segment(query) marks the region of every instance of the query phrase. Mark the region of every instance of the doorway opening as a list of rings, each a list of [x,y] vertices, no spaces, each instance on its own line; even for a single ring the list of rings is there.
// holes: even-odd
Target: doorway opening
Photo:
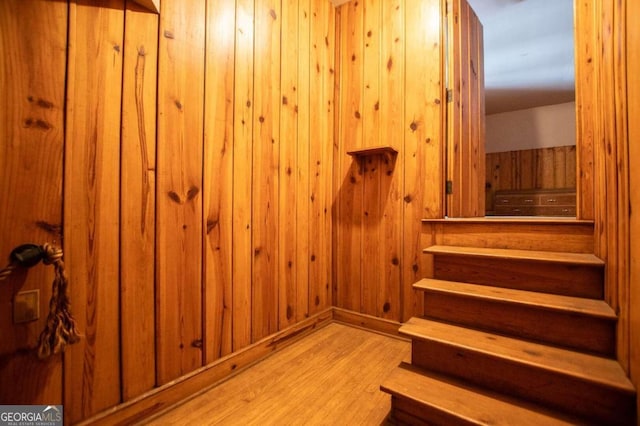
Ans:
[[[540,216],[576,217],[576,128],[573,18],[573,1],[542,0],[534,2],[483,0],[447,0],[449,15],[447,19],[447,78],[451,101],[448,105],[447,134],[447,217]]]

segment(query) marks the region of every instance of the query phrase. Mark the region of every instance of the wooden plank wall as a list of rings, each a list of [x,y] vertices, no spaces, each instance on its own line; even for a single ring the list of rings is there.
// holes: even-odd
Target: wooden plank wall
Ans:
[[[484,60],[483,41],[483,27],[477,16],[466,0],[448,0],[448,7],[451,12],[448,17],[450,43],[449,54],[450,71],[448,86],[451,90],[451,101],[448,105],[447,129],[449,142],[447,148],[447,178],[451,183],[452,193],[447,195],[447,217],[476,217],[483,216],[485,211],[484,183],[485,165]]]
[[[487,211],[493,207],[493,196],[495,191],[502,190],[535,189],[576,188],[576,146],[563,146],[558,147],[491,153],[486,154],[486,179],[485,194]]]
[[[42,267],[18,274],[0,287],[3,338],[1,343],[0,398],[3,403],[65,404],[65,419],[74,423],[141,395],[326,310],[333,303],[331,286],[335,59],[335,7],[327,0],[253,0],[189,2],[162,0],[160,15],[150,13],[131,1],[66,2],[8,0],[0,5],[0,30],[3,54],[0,82],[3,92],[0,157],[1,204],[5,211],[0,220],[2,257],[21,242],[62,241],[62,228],[73,312],[84,338],[47,363],[37,362],[30,351],[45,321],[53,272]],[[40,288],[41,320],[24,325],[12,325],[12,298],[18,290]],[[18,391],[11,384],[23,383]]]
[[[420,299],[414,296],[411,284],[424,275],[427,266],[421,253],[420,221],[426,217],[442,217],[443,160],[442,149],[442,80],[441,5],[438,0],[351,1],[338,8],[338,42],[340,75],[339,96],[338,148],[335,155],[336,184],[335,227],[335,303],[338,307],[370,315],[400,321],[420,312]],[[391,146],[399,152],[395,156],[378,155],[356,158],[349,157],[345,152],[379,145]]]
[[[630,277],[630,239],[629,216],[630,191],[629,186],[630,166],[627,109],[628,105],[627,78],[626,57],[626,6],[627,2],[599,2],[577,1],[576,6],[576,60],[578,75],[576,90],[580,172],[578,183],[579,218],[593,218],[595,223],[594,253],[606,261],[607,268],[605,292],[605,299],[618,314],[617,333],[617,357],[627,372],[630,368],[630,311],[631,282]],[[591,199],[589,188],[594,188]]]
[[[120,335],[118,326],[120,314],[119,292],[120,174],[120,127],[123,65],[124,4],[122,0],[102,1],[99,6],[70,2],[65,149],[64,197],[64,252],[71,291],[70,298],[79,329],[83,336],[80,342],[67,348],[65,355],[64,405],[68,408],[64,416],[73,422],[114,405],[120,401]]]
[[[156,202],[156,102],[158,17],[133,4],[127,4],[125,19],[128,24],[125,28],[124,45],[121,154],[121,191],[120,210],[121,218],[120,287],[121,319],[120,324],[122,348],[122,399],[127,400],[153,387],[155,383],[155,352],[147,349],[155,346],[155,274]],[[139,324],[135,328],[130,324]]]
[[[53,242],[60,246],[62,238],[62,190],[64,131],[65,81],[68,10],[64,2],[6,1],[0,3],[0,83],[0,156],[0,269],[6,265],[10,251],[19,244]],[[0,281],[0,400],[4,404],[37,404],[47,402],[62,404],[62,364],[60,354],[43,364],[28,350],[36,345],[38,337],[46,322],[46,307],[51,296],[52,268],[39,265],[27,271],[16,270],[4,281]],[[13,297],[18,291],[39,290],[41,304],[40,319],[34,322],[12,325]]]
[[[640,238],[640,217],[637,213],[640,209],[640,175],[636,173],[630,173],[630,213],[629,231],[630,251],[629,255],[630,263],[630,284],[629,307],[630,333],[629,337],[630,345],[630,376],[637,390],[640,386]],[[628,78],[627,86],[628,109],[627,113],[629,129],[629,169],[635,168],[640,162],[640,122],[635,118],[640,116],[640,80],[633,78]],[[626,62],[627,66],[627,77],[640,74],[640,58],[636,53],[640,48],[640,27],[634,24],[636,19],[640,14],[640,2],[628,2],[626,19],[627,37]],[[637,396],[637,407],[640,408],[640,392]]]

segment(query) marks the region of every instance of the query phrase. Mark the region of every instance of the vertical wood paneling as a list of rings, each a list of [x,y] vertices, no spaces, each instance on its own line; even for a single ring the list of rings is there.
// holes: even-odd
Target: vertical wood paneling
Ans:
[[[472,107],[470,96],[473,91],[472,70],[471,58],[472,54],[471,38],[472,32],[470,7],[466,0],[459,0],[459,25],[457,35],[459,39],[453,42],[459,43],[460,56],[454,58],[454,67],[460,68],[459,77],[461,81],[455,83],[460,86],[460,100],[456,99],[454,94],[454,103],[459,102],[460,104],[457,128],[459,132],[459,149],[456,153],[461,156],[460,169],[454,171],[453,186],[454,184],[453,197],[459,199],[460,212],[448,212],[449,217],[465,217],[472,206],[471,180],[473,176],[472,161],[473,161],[472,150],[473,137],[472,132]]]
[[[618,321],[616,345],[616,354],[625,371],[629,371],[629,238],[628,216],[629,202],[629,187],[627,118],[625,112],[627,110],[626,43],[625,37],[626,11],[622,3],[604,3],[602,7],[601,57],[600,77],[602,124],[602,137],[598,149],[601,162],[596,161],[596,167],[603,167],[597,175],[604,175],[604,186],[596,188],[596,193],[600,202],[596,204],[596,218],[600,218],[596,226],[596,232],[600,231],[602,246],[606,245],[607,270],[605,294],[605,299],[618,314]]]
[[[630,367],[629,314],[629,261],[629,169],[629,149],[627,129],[627,81],[625,57],[626,17],[626,2],[596,2],[578,1],[576,5],[576,55],[577,73],[576,96],[579,149],[578,200],[579,218],[593,218],[595,224],[594,239],[594,253],[605,260],[607,265],[605,299],[618,314],[617,339],[617,357],[624,369],[628,371]]]
[[[121,237],[120,273],[121,287],[120,301],[121,305],[122,379],[123,400],[128,400],[153,388],[155,384],[155,352],[149,349],[155,346],[155,276],[154,272],[155,240],[156,101],[158,16],[150,14],[138,5],[130,4],[127,8],[124,46],[121,154]]]
[[[331,219],[332,223],[331,236],[331,303],[335,306],[339,306],[338,297],[338,289],[341,284],[338,272],[338,248],[341,242],[340,237],[341,209],[340,202],[341,186],[343,182],[343,171],[341,161],[343,154],[343,143],[341,142],[343,102],[342,103],[343,91],[340,90],[342,81],[341,80],[344,57],[342,33],[347,29],[343,27],[343,10],[346,14],[346,7],[337,7],[335,10],[335,50],[334,54],[335,61],[334,66],[335,72],[334,91],[334,105],[333,139],[332,156],[333,160],[332,193]]]
[[[401,258],[402,228],[402,196],[405,152],[402,135],[404,131],[404,77],[405,73],[404,52],[405,41],[404,26],[405,5],[404,0],[384,0],[382,4],[382,29],[380,66],[382,71],[380,101],[381,119],[381,141],[396,148],[399,153],[395,158],[385,157],[381,163],[382,224],[380,232],[381,239],[385,242],[382,246],[380,285],[378,291],[377,316],[396,320],[400,319],[400,298],[401,266],[403,262]]]
[[[482,198],[482,194],[486,192],[486,185],[482,178],[483,175],[486,171],[486,114],[485,87],[484,30],[480,20],[476,19],[478,43],[477,56],[478,88],[478,101],[480,110],[476,118],[477,125],[479,130],[478,168],[476,175],[478,180],[477,183],[477,197],[480,203],[477,207],[476,216],[483,216],[486,209],[486,204],[482,204],[486,201],[486,195]]]
[[[309,145],[309,182],[308,197],[309,203],[308,218],[310,235],[309,239],[308,266],[309,312],[313,310],[316,300],[317,290],[322,281],[322,270],[321,247],[323,217],[321,209],[323,205],[321,188],[324,177],[322,159],[322,145],[324,144],[322,128],[325,124],[324,115],[325,106],[323,102],[323,76],[325,64],[321,59],[322,53],[326,47],[325,35],[323,29],[323,7],[319,2],[311,1],[310,6],[310,40],[309,119],[310,132]]]
[[[471,150],[470,178],[469,191],[470,196],[468,214],[473,217],[484,216],[485,209],[484,202],[484,196],[485,186],[483,177],[485,173],[485,142],[484,125],[485,121],[484,108],[483,55],[483,27],[473,9],[469,7],[470,44],[469,48],[470,60],[470,85],[469,90]]]
[[[67,41],[67,3],[13,0],[0,3],[0,100],[0,207],[2,211],[0,218],[0,267],[4,267],[13,248],[27,242],[40,244],[46,242],[62,243],[62,190],[66,49]],[[53,269],[40,265],[27,271],[16,270],[5,280],[0,283],[0,384],[0,400],[4,404],[62,404],[62,356],[56,356],[45,362],[38,360],[32,352],[40,333],[45,326],[53,276]],[[18,291],[40,290],[40,320],[28,323],[12,324],[13,298]]]
[[[232,352],[232,252],[233,236],[232,232],[233,204],[234,114],[234,83],[235,69],[234,64],[235,42],[235,1],[222,1],[208,0],[207,6],[205,95],[204,114],[205,118],[204,159],[204,209],[206,232],[204,243],[204,280],[205,304],[204,309],[205,363],[209,363]]]
[[[462,32],[461,11],[461,0],[446,0],[448,11],[447,18],[447,51],[447,88],[451,94],[451,100],[447,99],[447,147],[446,151],[447,161],[447,180],[453,183],[461,180],[462,158],[460,154],[462,150],[462,135],[460,118],[462,113],[462,69],[459,62],[461,55]],[[462,197],[448,195],[446,199],[447,216],[457,217],[462,210]]]
[[[629,307],[630,376],[637,390],[640,384],[640,284],[640,241],[637,237],[640,231],[640,174],[630,172],[629,192],[630,196],[629,240],[630,248],[629,256],[630,262],[630,282]],[[626,19],[627,37],[626,59],[627,67],[627,98],[629,103],[627,112],[629,137],[629,150],[628,154],[629,168],[636,167],[640,158],[640,122],[635,118],[640,116],[640,82],[637,78],[629,77],[640,74],[640,57],[636,54],[640,49],[640,27],[635,24],[636,17],[640,15],[640,2],[627,2],[627,15]],[[640,394],[637,394],[637,412],[640,412]]]
[[[323,95],[325,102],[325,113],[326,123],[322,130],[324,135],[323,152],[324,175],[323,184],[324,195],[322,195],[323,205],[322,211],[323,217],[323,233],[321,246],[324,272],[323,279],[318,288],[318,295],[319,303],[314,303],[314,311],[319,312],[332,306],[332,287],[333,261],[332,238],[334,225],[332,214],[334,199],[333,185],[335,170],[333,161],[336,145],[335,129],[336,125],[335,115],[338,111],[335,92],[337,69],[336,58],[337,42],[335,29],[337,24],[336,10],[333,4],[325,2],[325,13],[324,28],[326,44],[323,59],[326,64],[324,75]]]
[[[574,38],[576,69],[576,140],[579,141],[577,149],[577,219],[594,220],[594,193],[596,174],[594,162],[596,137],[597,106],[594,102],[599,78],[597,71],[598,52],[596,23],[598,19],[592,0],[576,0],[574,4],[575,23],[574,28]]]
[[[65,160],[64,199],[64,224],[65,258],[71,289],[70,300],[79,331],[84,335],[80,342],[67,348],[65,355],[65,418],[72,423],[120,402],[120,339],[118,325],[120,315],[119,298],[119,238],[120,130],[124,19],[123,1],[113,0],[91,5],[70,3]]]
[[[310,178],[310,140],[315,136],[310,130],[311,121],[310,112],[310,79],[312,74],[311,53],[311,0],[299,0],[299,50],[298,69],[299,69],[297,90],[298,98],[297,108],[298,112],[298,128],[296,184],[296,230],[297,254],[295,263],[297,287],[296,320],[299,321],[309,316],[309,267],[310,239],[313,234],[309,226],[309,216],[310,202],[309,198]]]
[[[280,87],[280,35],[281,9],[279,0],[256,0],[255,5],[254,82],[253,167],[253,228],[252,327],[252,342],[257,341],[278,330],[278,279],[277,275],[278,241],[273,235],[277,235],[278,217],[278,177],[280,137],[280,119],[279,115],[281,102]]]
[[[281,56],[281,92],[280,121],[280,155],[279,178],[280,186],[279,223],[279,232],[278,236],[280,244],[279,251],[279,324],[280,330],[295,323],[297,310],[297,269],[296,254],[297,250],[296,229],[297,206],[299,199],[296,192],[298,125],[298,80],[299,70],[298,66],[299,50],[299,15],[298,0],[283,0],[282,5],[282,24],[281,52],[288,52]]]
[[[163,384],[202,366],[202,256],[203,216],[202,211],[204,79],[205,3],[195,4],[172,0],[163,0],[161,5],[160,24],[158,94],[159,120],[158,124],[157,223],[157,382]]]
[[[361,167],[358,161],[346,155],[346,151],[362,147],[363,143],[362,117],[363,89],[363,52],[364,48],[363,35],[364,16],[361,3],[354,1],[342,6],[341,23],[341,87],[349,88],[341,93],[341,113],[340,136],[343,146],[340,156],[340,174],[342,182],[338,192],[338,198],[340,203],[337,221],[338,230],[337,261],[336,267],[338,280],[337,293],[337,302],[339,307],[359,311],[361,300],[361,260],[362,238],[363,179]]]
[[[252,186],[253,114],[253,48],[254,30],[253,26],[254,12],[253,0],[236,0],[235,82],[233,180],[233,247],[232,251],[233,301],[232,325],[233,335],[232,351],[237,351],[251,343],[251,315],[252,309],[251,298],[252,260]]]
[[[441,217],[443,213],[442,77],[441,15],[439,2],[421,0],[381,2],[370,0],[366,2],[351,2],[338,8],[338,21],[340,72],[338,140],[340,150],[336,155],[335,169],[340,178],[336,178],[335,235],[335,303],[340,307],[395,320],[409,317],[421,312],[421,299],[410,286],[427,272],[420,236],[421,220],[428,217]],[[391,156],[379,155],[345,158],[346,151],[376,145],[389,145],[397,149],[400,154]]]
[[[452,14],[449,19],[451,43],[451,63],[453,105],[449,107],[450,111],[448,130],[448,178],[453,184],[453,193],[448,196],[448,217],[475,217],[484,215],[484,183],[485,169],[484,146],[484,98],[483,53],[481,49],[483,45],[482,26],[475,13],[466,0],[453,0],[452,5]]]
[[[403,250],[402,282],[401,295],[403,304],[401,322],[423,311],[421,299],[414,292],[411,285],[424,275],[426,267],[425,259],[421,252],[420,231],[421,219],[443,217],[443,205],[442,110],[442,90],[441,17],[440,2],[435,0],[406,0],[405,30],[406,46],[405,115],[405,166]],[[424,70],[420,73],[410,72],[417,69]]]
[[[375,315],[376,311],[378,290],[380,286],[380,267],[381,259],[379,247],[382,210],[380,189],[381,179],[380,173],[381,163],[381,156],[375,155],[360,159],[363,173],[362,243],[361,268],[362,273],[361,286],[362,284],[360,311],[366,314]],[[362,118],[363,146],[380,146],[380,95],[381,15],[381,2],[377,0],[365,0],[363,4],[364,20],[364,30],[363,39],[364,45],[363,56],[364,72],[363,81],[364,85]]]
[[[335,38],[334,33],[335,20],[332,3],[326,2],[314,2],[312,6],[311,37],[312,61],[315,65],[311,70],[310,110],[311,124],[311,134],[316,136],[310,139],[310,228],[314,233],[314,237],[309,239],[309,313],[316,313],[330,306],[329,285],[331,262],[331,212],[330,214],[332,173],[333,119],[333,70]]]
[[[380,247],[381,243],[379,230],[381,222],[382,211],[380,187],[381,183],[380,179],[381,155],[371,155],[364,158],[358,159],[359,165],[362,169],[363,198],[361,227],[362,237],[362,249],[360,257],[361,269],[360,291],[361,297],[359,311],[369,315],[376,315],[378,290],[380,286],[380,273],[381,265]]]

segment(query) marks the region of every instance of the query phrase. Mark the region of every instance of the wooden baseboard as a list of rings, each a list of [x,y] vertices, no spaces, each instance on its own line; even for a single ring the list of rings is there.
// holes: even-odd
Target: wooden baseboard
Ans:
[[[115,425],[136,423],[162,412],[174,405],[209,388],[247,368],[274,352],[287,346],[316,330],[331,323],[333,316],[333,307],[314,315],[295,325],[262,340],[248,347],[227,356],[213,363],[194,371],[174,381],[168,383],[132,400],[109,409],[81,422],[80,425]]]
[[[333,320],[336,322],[376,332],[393,337],[408,340],[405,336],[402,336],[398,331],[401,323],[356,312],[335,307],[333,309]]]

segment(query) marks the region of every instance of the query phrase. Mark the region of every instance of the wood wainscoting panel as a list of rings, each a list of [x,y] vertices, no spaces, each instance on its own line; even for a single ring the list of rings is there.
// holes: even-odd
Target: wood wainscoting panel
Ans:
[[[281,104],[280,81],[280,66],[281,12],[280,1],[272,0],[256,0],[254,14],[254,91],[252,183],[252,219],[253,223],[252,244],[252,303],[251,342],[255,342],[277,331],[278,327],[278,239],[273,237],[278,235],[279,185],[278,172],[280,141],[280,108]]]
[[[202,209],[203,163],[203,125],[205,46],[205,3],[198,6],[176,0],[163,0],[161,5],[158,80],[158,116],[162,118],[158,123],[157,168],[157,236],[156,265],[157,383],[164,384],[200,367],[203,362],[202,292],[202,268],[203,218]]]
[[[204,355],[206,365],[232,352],[232,306],[233,187],[234,129],[235,40],[236,28],[235,4],[231,2],[221,2],[210,0],[207,3],[207,28],[205,73],[204,116],[204,205],[205,235],[203,251],[204,255],[203,279],[204,283]]]
[[[232,266],[233,287],[232,302],[232,318],[233,338],[232,351],[240,350],[251,343],[251,314],[252,242],[252,198],[253,120],[254,111],[253,102],[254,86],[253,82],[254,30],[253,26],[254,14],[254,2],[250,0],[238,0],[236,4],[235,53],[234,126],[233,161],[233,233]]]
[[[19,245],[26,243],[42,244],[47,241],[60,247],[62,243],[62,216],[63,206],[62,189],[64,138],[65,83],[68,7],[67,2],[42,2],[38,0],[9,0],[0,2],[0,101],[0,206],[0,269],[7,265],[10,252]],[[53,268],[39,265],[28,270],[16,269],[4,280],[0,282],[0,331],[0,400],[4,404],[62,404],[62,355],[56,355],[45,361],[38,360],[35,354],[37,340],[47,321],[53,276]],[[19,291],[40,290],[40,319],[14,325],[12,312],[14,297]],[[71,281],[71,291],[82,283]],[[81,314],[73,305],[72,314]]]
[[[334,73],[335,53],[335,9],[332,3],[325,1],[313,1],[311,9],[311,28],[310,35],[311,55],[310,80],[310,98],[309,113],[310,119],[309,176],[310,180],[309,195],[310,208],[309,213],[309,271],[308,298],[309,314],[315,314],[331,306],[331,288],[330,284],[331,270],[331,218],[333,161],[332,161],[334,110],[333,94],[335,81]]]
[[[296,322],[297,307],[297,242],[296,235],[298,198],[296,190],[297,176],[298,128],[298,83],[300,71],[298,64],[300,54],[302,50],[299,45],[299,0],[284,0],[282,4],[281,20],[282,36],[281,52],[288,52],[281,56],[281,72],[280,141],[279,180],[280,184],[278,237],[280,242],[278,253],[279,283],[279,328],[282,329]]]
[[[82,335],[80,342],[67,348],[64,355],[65,369],[64,397],[65,419],[73,423],[121,402],[120,361],[120,331],[118,326],[120,317],[119,256],[120,187],[121,95],[123,68],[124,0],[102,1],[99,6],[74,2],[70,3],[64,189],[64,253],[71,289],[70,300],[79,331]]]
[[[340,150],[336,167],[340,180],[340,185],[336,195],[337,209],[335,223],[337,230],[336,257],[337,261],[335,265],[337,280],[335,289],[336,304],[340,307],[360,312],[361,300],[362,272],[361,256],[362,244],[363,178],[361,164],[345,152],[363,147],[363,124],[361,120],[364,100],[363,85],[364,64],[363,59],[364,44],[363,39],[364,16],[362,3],[355,1],[341,6],[340,35],[340,87],[341,85],[339,134]]]
[[[137,5],[128,4],[125,14],[125,30],[122,114],[121,159],[121,199],[120,204],[121,224],[120,241],[121,319],[120,324],[122,348],[122,400],[131,399],[153,388],[156,382],[155,371],[155,351],[149,349],[155,347],[155,244],[156,124],[157,94],[156,89],[158,48],[157,44],[158,16],[150,13]]]

